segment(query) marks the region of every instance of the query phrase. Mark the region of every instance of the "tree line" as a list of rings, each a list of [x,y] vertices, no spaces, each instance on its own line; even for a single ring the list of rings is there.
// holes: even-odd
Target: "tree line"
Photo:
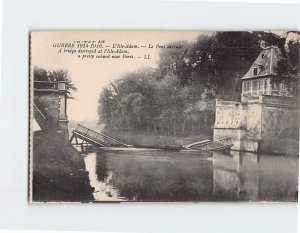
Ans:
[[[201,35],[197,38],[195,42],[179,41],[175,43],[180,46],[173,49],[161,49],[157,68],[146,68],[133,72],[124,74],[118,79],[112,82],[102,90],[98,103],[99,122],[105,124],[106,129],[113,130],[134,131],[154,133],[162,135],[168,135],[181,136],[212,133],[215,111],[215,99],[219,98],[227,100],[239,100],[241,92],[241,78],[248,70],[260,52],[262,43],[266,46],[275,45],[282,49],[283,58],[278,66],[278,73],[287,80],[293,80],[292,86],[299,81],[299,41],[292,41],[287,39],[290,33],[299,34],[299,32],[288,32],[283,36],[268,32],[217,32]]]
[[[43,68],[36,66],[34,66],[33,71],[34,82],[35,81],[47,81],[51,82],[64,81],[66,82],[66,89],[69,91],[77,91],[77,89],[73,83],[72,79],[69,74],[68,70],[63,69],[51,70],[47,70]],[[44,88],[46,84],[44,83],[37,83],[39,82],[35,83],[35,88]]]

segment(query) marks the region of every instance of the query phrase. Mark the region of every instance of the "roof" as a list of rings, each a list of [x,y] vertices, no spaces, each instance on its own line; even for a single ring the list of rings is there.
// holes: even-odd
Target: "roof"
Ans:
[[[272,75],[276,75],[276,69],[278,61],[281,57],[281,53],[278,47],[273,46],[269,46],[271,47],[264,48],[256,59],[248,71],[242,78],[243,80],[245,79],[258,78],[264,76]],[[258,68],[258,72],[257,75],[254,75],[254,68]]]

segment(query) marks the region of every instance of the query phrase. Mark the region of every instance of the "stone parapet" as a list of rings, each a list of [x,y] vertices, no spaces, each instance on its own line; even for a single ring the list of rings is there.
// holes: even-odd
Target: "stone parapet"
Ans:
[[[266,95],[262,95],[260,96],[259,97],[259,103],[276,106],[280,106],[285,107],[283,106],[294,107],[299,107],[299,103],[297,99],[298,98],[293,97],[279,96]]]
[[[244,115],[245,104],[240,102],[232,101],[228,101],[216,100],[216,114],[214,128],[216,129],[220,129],[224,128],[229,129],[241,129],[245,128],[245,124]]]

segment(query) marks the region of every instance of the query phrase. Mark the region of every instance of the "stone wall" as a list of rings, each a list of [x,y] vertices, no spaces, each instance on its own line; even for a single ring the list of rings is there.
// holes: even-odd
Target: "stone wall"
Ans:
[[[34,102],[46,118],[46,119],[51,121],[51,123],[57,125],[57,124],[59,117],[59,109],[60,105],[59,92],[44,92],[40,93],[35,93],[34,96]]]
[[[279,139],[282,132],[288,129],[291,129],[291,131],[299,131],[299,109],[296,98],[280,97],[272,98],[269,96],[263,96],[261,102],[263,103],[262,126],[262,139],[266,140]],[[293,139],[298,140],[299,136]],[[288,135],[283,136],[287,137]]]
[[[241,147],[243,151],[248,151],[257,152],[259,147],[259,142],[261,138],[261,127],[262,109],[262,105],[258,103],[253,103],[251,104],[247,104],[245,107],[244,113],[246,120],[245,130],[244,133],[241,138],[242,142],[241,141],[242,146]]]
[[[262,139],[270,138],[274,138],[278,139],[280,134],[286,129],[291,128],[295,128],[295,129],[299,128],[299,113],[298,109],[282,107],[271,106],[263,105],[262,130]]]
[[[46,118],[47,126],[51,128],[55,128],[58,133],[61,134],[67,139],[69,138],[68,129],[68,121],[66,113],[66,100],[64,95],[61,95],[59,91],[55,90],[50,90],[52,91],[39,91],[35,92],[34,97],[34,102]]]
[[[280,135],[288,135],[289,131],[286,130],[291,129],[295,131],[299,130],[299,109],[295,100],[295,99],[289,97],[267,96],[262,95],[255,101],[245,103],[241,102],[225,101],[216,100],[216,119],[214,127],[214,140],[218,140],[224,138],[231,137],[233,144],[232,150],[236,150],[258,152],[262,143],[279,140]],[[299,140],[297,136],[294,140]],[[294,132],[293,135],[298,134]]]
[[[221,101],[217,100],[216,105],[216,119],[214,127],[214,140],[217,140],[229,137],[232,139],[233,146],[232,149],[236,150],[253,151],[257,151],[258,147],[258,143],[260,139],[261,123],[260,125],[261,113],[261,105],[257,103],[255,104],[248,104],[239,102],[227,101]]]
[[[245,117],[243,113],[243,109],[245,108],[243,104],[239,102],[229,101],[223,101],[217,100],[216,103],[216,116],[215,121],[214,128],[231,129],[237,129],[242,128],[245,124]]]
[[[230,128],[232,129],[220,128],[215,128],[214,131],[214,140],[218,140],[230,137],[232,141],[233,145],[232,149],[235,150],[243,150],[242,140],[241,140],[244,134],[243,129],[238,129]]]

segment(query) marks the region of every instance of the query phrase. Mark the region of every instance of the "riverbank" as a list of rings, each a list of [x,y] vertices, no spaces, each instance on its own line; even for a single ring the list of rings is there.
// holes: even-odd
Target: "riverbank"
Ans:
[[[178,149],[182,147],[184,145],[199,141],[210,139],[211,140],[212,139],[212,135],[202,135],[183,137],[177,136],[159,135],[152,133],[146,133],[123,131],[115,131],[105,130],[104,133],[124,143],[132,145],[136,147],[156,148],[171,149]]]
[[[34,133],[33,148],[33,185],[32,198],[33,202],[63,201],[64,202],[85,202],[93,200],[93,188],[90,186],[88,173],[85,169],[85,164],[82,155],[74,148],[60,135],[54,131],[41,130]]]
[[[176,136],[159,135],[152,133],[143,133],[124,131],[115,131],[105,130],[104,133],[124,143],[132,145],[136,147],[160,149],[174,150],[178,150],[182,149],[182,146],[188,144],[193,143],[198,141],[207,140],[207,139],[212,140],[212,135],[201,135],[184,137]],[[274,139],[272,140],[265,140],[260,142],[259,149],[258,153],[264,153],[278,155],[299,155],[299,144],[297,140],[289,139]]]

